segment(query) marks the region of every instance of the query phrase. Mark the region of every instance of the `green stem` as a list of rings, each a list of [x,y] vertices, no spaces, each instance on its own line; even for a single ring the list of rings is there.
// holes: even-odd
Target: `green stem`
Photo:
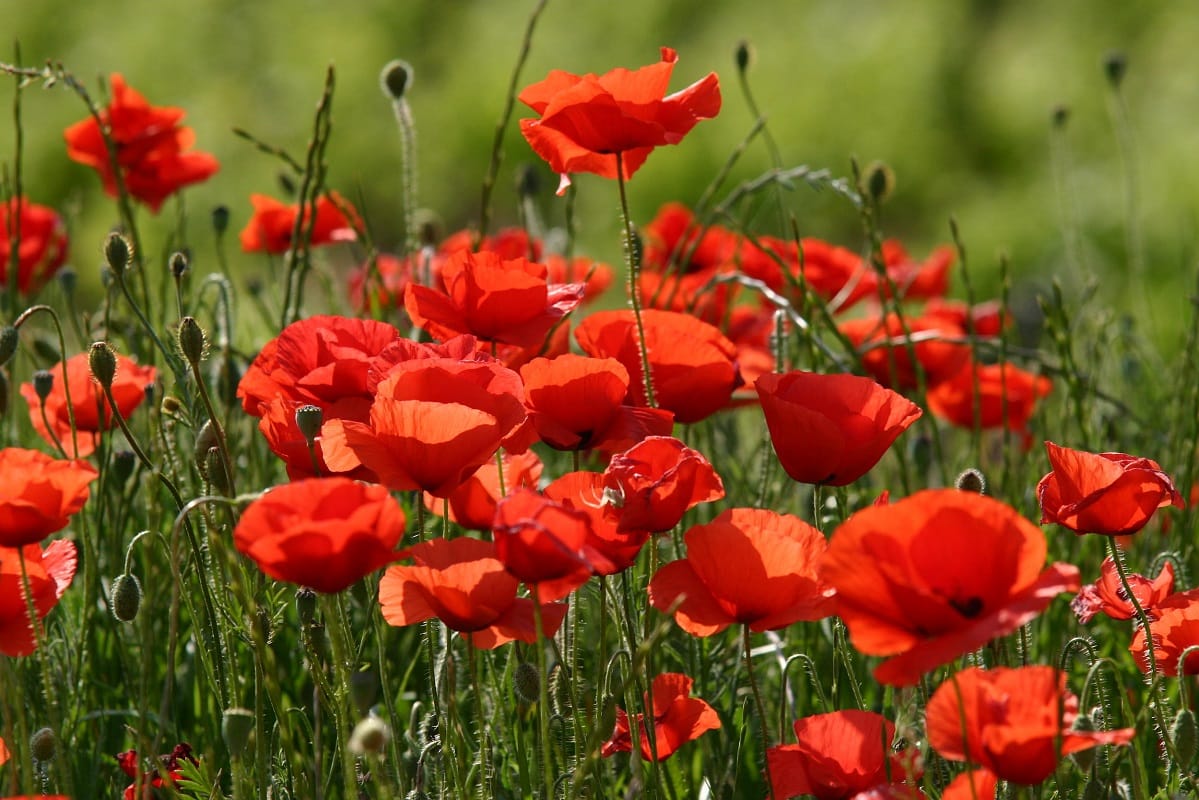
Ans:
[[[541,605],[538,594],[535,590],[532,595],[536,636],[537,662],[539,673],[539,689],[538,716],[540,739],[541,761],[540,769],[543,780],[543,800],[551,800],[554,796],[554,779],[552,765],[552,756],[549,727],[549,702],[548,687],[549,671],[546,665],[545,637]]]
[[[743,629],[743,647],[748,681],[754,698],[762,740],[763,754],[763,761],[771,800],[775,799],[774,785],[770,770],[769,760],[765,749],[769,747],[770,741],[766,712],[753,670],[752,657],[751,638],[749,626],[745,625]]]
[[[338,736],[336,745],[342,756],[343,781],[347,798],[357,797],[357,766],[355,756],[350,751],[348,745],[351,727],[349,721],[347,705],[350,695],[349,679],[352,653],[345,632],[345,615],[340,603],[338,595],[322,594],[321,598],[325,619],[325,628],[329,637],[332,654],[334,683],[330,686],[331,694],[326,700],[332,707]]]
[[[633,312],[638,338],[638,346],[642,364],[642,372],[646,403],[651,408],[657,407],[653,388],[648,349],[642,315],[639,280],[640,266],[640,255],[637,247],[628,204],[623,167],[622,153],[618,151],[615,155],[622,221],[624,229],[627,275],[627,292]]]

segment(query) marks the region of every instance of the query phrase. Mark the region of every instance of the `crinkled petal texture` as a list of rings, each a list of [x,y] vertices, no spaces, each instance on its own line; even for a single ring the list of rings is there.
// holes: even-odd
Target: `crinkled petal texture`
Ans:
[[[239,235],[242,251],[249,252],[286,253],[289,249],[300,210],[297,204],[286,204],[267,195],[251,194],[250,200],[254,210],[250,219]],[[315,222],[311,222],[311,234],[307,241],[308,246],[317,246],[356,239],[354,224],[358,220],[357,213],[347,201],[334,191],[317,197]],[[309,226],[312,216],[311,209],[307,205],[303,212],[303,227]],[[342,209],[350,213],[349,218]]]
[[[623,453],[613,456],[604,474],[606,495],[617,498],[618,510],[618,531],[644,531],[655,533],[668,531],[681,521],[684,512],[700,503],[717,500],[725,496],[723,484],[711,463],[699,452],[688,447],[674,437],[655,436],[647,438]]]
[[[1081,623],[1088,623],[1097,613],[1102,613],[1113,619],[1122,620],[1132,619],[1136,613],[1124,590],[1123,583],[1113,560],[1110,556],[1102,563],[1100,580],[1082,587],[1070,605]],[[1172,594],[1174,586],[1174,568],[1172,562],[1166,561],[1157,577],[1151,580],[1139,574],[1128,574],[1126,578],[1133,594],[1147,615],[1152,619],[1156,619],[1158,606]]]
[[[832,590],[822,583],[816,571],[827,544],[823,534],[798,518],[764,509],[739,508],[727,510],[709,524],[692,526],[685,535],[687,556],[660,568],[649,584],[650,603],[666,613],[682,598],[674,613],[677,623],[692,635],[707,636],[720,632],[732,624],[748,624],[753,631],[775,630],[801,620],[814,621],[833,613]]]
[[[498,557],[509,571],[520,580],[535,587],[536,596],[546,601],[564,597],[591,577],[597,563],[607,567],[606,559],[591,547],[592,534],[590,516],[574,507],[560,503],[531,489],[519,489],[511,493],[497,504],[493,533]]]
[[[583,283],[548,285],[546,266],[523,258],[503,259],[494,252],[457,251],[451,254],[441,268],[441,277],[445,292],[410,282],[405,290],[405,307],[415,324],[442,340],[463,334],[471,334],[484,341],[531,347],[540,346],[552,328],[583,300]]]
[[[913,402],[867,378],[844,374],[827,375],[793,370],[784,374],[766,374],[757,379],[756,387],[774,448],[785,471],[797,482],[838,486],[852,483],[873,468],[901,433],[919,418],[923,412]]]
[[[1155,610],[1155,618],[1151,625],[1152,638],[1154,643],[1154,655],[1158,672],[1168,676],[1191,675],[1199,674],[1199,650],[1187,652],[1188,648],[1199,645],[1199,588],[1171,595],[1159,603]],[[1149,674],[1152,670],[1143,629],[1137,629],[1129,648],[1142,672]]]
[[[25,197],[11,198],[0,207],[0,286],[8,286],[12,261],[12,243],[19,227],[17,287],[21,294],[28,295],[37,291],[54,275],[65,262],[68,252],[68,238],[66,224],[54,209],[29,202]]]
[[[644,715],[638,713],[637,718],[641,754],[644,759],[661,761],[673,754],[678,748],[709,730],[719,729],[721,725],[719,717],[714,709],[701,699],[690,697],[694,679],[680,673],[663,673],[654,678],[651,688],[654,731],[653,746],[643,732]],[[624,709],[617,709],[617,719],[614,733],[601,749],[602,757],[608,757],[618,752],[631,752],[633,745],[628,717]]]
[[[585,172],[616,178],[616,153],[622,154],[623,178],[630,179],[654,147],[678,143],[700,120],[713,117],[720,111],[721,101],[718,79],[714,72],[676,94],[665,96],[677,54],[673,49],[663,47],[660,62],[634,71],[618,68],[600,76],[592,74],[581,76],[554,70],[542,81],[525,88],[518,98],[540,115],[540,119],[521,119],[521,131],[533,149],[564,181],[558,193],[565,191],[571,173]]]
[[[519,375],[493,361],[462,361],[451,358],[427,358],[398,363],[378,385],[367,423],[332,419],[321,427],[324,458],[331,469],[341,472],[363,466],[374,472],[382,483],[396,490],[421,489],[438,497],[446,497],[494,454],[503,443],[515,450],[527,449],[513,446],[509,437],[518,433],[527,418]]]
[[[44,402],[45,420],[42,413],[42,404],[31,381],[21,384],[20,390],[28,405],[32,425],[48,444],[57,447],[56,440],[69,453],[80,459],[94,452],[98,434],[116,425],[108,400],[90,372],[88,352],[69,357],[66,362],[66,374],[70,392],[70,406],[67,401],[67,392],[63,384],[63,366],[60,362],[47,370],[53,375],[53,385]],[[146,399],[146,389],[156,381],[157,371],[153,366],[140,366],[132,359],[116,355],[116,372],[110,389],[118,410],[125,419]],[[75,435],[71,433],[71,411],[74,411]]]
[[[77,552],[74,544],[66,540],[56,540],[43,549],[35,543],[21,548],[0,547],[0,653],[12,657],[29,655],[35,651],[37,641],[30,620],[21,567],[21,557],[23,553],[30,591],[39,620],[44,619],[58,602],[73,580],[77,566]]]
[[[590,523],[588,543],[589,551],[599,553],[604,560],[595,560],[591,566],[596,575],[617,574],[633,564],[650,535],[648,531],[629,530],[625,531],[617,530],[617,516],[610,505],[604,502],[604,477],[602,473],[578,471],[564,474],[546,486],[543,493],[546,497],[586,515]]]
[[[337,593],[397,558],[396,547],[404,534],[405,518],[399,505],[383,486],[363,484],[341,476],[296,481],[271,490],[247,507],[234,531],[234,543],[238,550],[251,559],[269,576],[325,593]]]
[[[98,475],[97,470],[84,461],[57,460],[38,451],[16,448],[0,449],[0,546],[14,548],[36,543],[67,526],[70,517],[82,509],[89,496],[89,485]]]
[[[1133,728],[1105,731],[1072,730],[1077,715],[1078,699],[1066,689],[1066,675],[1051,666],[1029,666],[1015,669],[997,668],[988,671],[977,668],[962,670],[940,685],[929,701],[926,710],[926,726],[929,743],[940,755],[950,760],[967,761],[980,765],[1004,780],[1021,785],[1037,785],[1052,775],[1061,756],[1106,744],[1127,744],[1136,732]]]
[[[384,619],[393,626],[401,627],[436,618],[468,638],[476,648],[491,649],[514,640],[531,643],[536,640],[533,600],[517,597],[519,581],[504,568],[492,543],[464,537],[451,540],[435,539],[415,545],[404,553],[415,561],[412,566],[398,565],[388,568],[380,582],[379,599]],[[560,603],[546,603],[541,608],[546,636],[555,635],[564,617],[566,606]]]
[[[911,686],[929,671],[1014,630],[1039,615],[1058,593],[1077,591],[1080,585],[1078,568],[1061,562],[1044,568],[1047,548],[1043,532],[1006,504],[982,495],[950,489],[923,491],[892,504],[867,508],[854,514],[834,532],[819,573],[836,590],[837,610],[848,628],[853,646],[866,655],[891,656],[874,670],[875,679],[888,685]]]
[[[728,405],[732,392],[743,383],[736,361],[737,347],[715,327],[692,316],[678,312],[647,309],[642,312],[653,389],[657,406],[674,413],[676,421],[686,424],[700,421]],[[647,405],[643,376],[643,368],[635,318],[632,311],[607,311],[591,314],[575,329],[575,336],[585,353],[597,358],[613,358],[621,362],[631,378],[627,402],[641,406]]]
[[[909,772],[910,759],[907,753],[892,753],[890,746],[895,734],[892,723],[876,713],[857,710],[845,710],[806,717],[794,722],[797,744],[772,747],[766,752],[774,796],[780,800],[801,795],[813,795],[820,800],[844,800],[888,782],[899,780]]]
[[[1155,461],[1120,453],[1109,452],[1096,454],[1063,447],[1047,441],[1045,445],[1052,469],[1038,484],[1037,491],[1042,510],[1042,523],[1057,523],[1078,533],[1097,533],[1109,535],[1132,534],[1144,527],[1157,509],[1168,506],[1183,507],[1182,499],[1172,480]]]

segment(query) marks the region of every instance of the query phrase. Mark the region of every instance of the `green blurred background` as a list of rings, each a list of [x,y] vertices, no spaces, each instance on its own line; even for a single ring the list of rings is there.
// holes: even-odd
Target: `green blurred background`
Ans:
[[[711,70],[720,73],[726,102],[719,118],[700,124],[681,146],[659,149],[630,183],[634,216],[644,223],[669,199],[692,203],[754,121],[737,84],[732,52],[742,38],[754,45],[751,83],[787,164],[808,164],[848,175],[850,158],[890,163],[899,179],[884,212],[884,227],[920,254],[948,237],[948,218],[959,220],[980,294],[996,292],[998,254],[1006,253],[1018,285],[1059,275],[1071,293],[1096,276],[1101,300],[1139,295],[1160,340],[1167,341],[1193,287],[1197,169],[1194,153],[1199,112],[1199,8],[1189,2],[1097,0],[810,0],[641,0],[550,0],[535,34],[521,87],[558,68],[581,73],[649,64],[664,44],[680,51],[673,88],[681,88]],[[187,191],[189,230],[200,273],[214,268],[207,212],[218,203],[230,206],[234,232],[250,215],[250,192],[278,194],[279,164],[230,133],[235,125],[302,156],[327,63],[338,69],[329,183],[360,205],[378,243],[386,249],[402,241],[399,139],[377,76],[385,61],[402,56],[416,69],[410,98],[418,129],[419,205],[435,210],[449,232],[475,221],[492,136],[532,2],[466,2],[267,0],[149,1],[0,0],[0,30],[20,42],[25,65],[56,59],[94,88],[97,76],[118,70],[154,104],[183,106],[200,148],[218,156],[223,169],[212,181]],[[99,242],[116,214],[91,170],[67,161],[60,131],[83,115],[81,102],[64,90],[25,93],[25,186],[32,199],[72,210],[74,264],[85,274],[98,260]],[[616,186],[597,177],[578,179],[582,250],[619,262]],[[859,248],[863,237],[856,214],[843,201],[801,187],[787,198],[805,233]],[[514,169],[535,159],[512,122],[495,200],[497,222],[515,223]],[[1127,54],[1128,72],[1121,91],[1130,121],[1132,161],[1124,162],[1111,116],[1115,98],[1101,68],[1106,53]],[[0,161],[12,158],[11,83],[1,90]],[[736,165],[734,181],[757,175],[770,164],[760,139]],[[159,219],[142,223],[149,251],[170,234],[176,207],[168,203]],[[1130,274],[1126,229],[1131,220],[1143,255],[1143,278]],[[550,223],[562,221],[562,201],[547,192],[540,203]],[[1069,108],[1068,124],[1054,135],[1052,109]],[[246,274],[261,269],[260,257],[236,256]],[[758,214],[766,233],[777,215]],[[1132,203],[1124,179],[1131,167]]]

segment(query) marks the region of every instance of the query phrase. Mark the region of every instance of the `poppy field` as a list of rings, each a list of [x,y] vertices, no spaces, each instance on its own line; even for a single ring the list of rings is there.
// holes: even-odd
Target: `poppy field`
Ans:
[[[483,174],[463,177],[480,199],[469,227],[446,230],[421,202],[417,148],[437,148],[410,104],[420,77],[407,61],[383,64],[378,80],[399,170],[396,208],[368,208],[360,187],[337,184],[330,155],[339,117],[337,68],[329,66],[286,145],[237,126],[233,133],[281,176],[232,206],[188,206],[187,196],[227,175],[183,108],[119,71],[86,81],[61,63],[2,62],[14,146],[0,173],[0,794],[8,798],[542,798],[953,800],[1195,797],[1199,792],[1193,674],[1199,674],[1199,589],[1192,589],[1199,455],[1199,316],[1192,296],[1161,347],[1136,326],[1151,304],[1135,221],[1127,220],[1128,289],[1105,307],[1052,276],[1021,296],[1006,258],[981,259],[955,220],[931,249],[907,243],[888,228],[900,176],[885,162],[788,163],[753,95],[755,51],[734,41],[725,70],[694,69],[687,51],[663,44],[640,61],[529,71],[542,1],[528,18]],[[698,131],[724,124],[746,130],[720,167],[646,217],[634,211],[648,162],[687,158]],[[97,241],[79,241],[77,218],[23,159],[27,140],[53,135],[75,180],[96,190],[82,213],[112,223]],[[65,130],[26,130],[23,107],[31,95],[78,110]],[[804,204],[818,196],[856,232],[848,238],[808,224]],[[579,229],[616,231],[615,264],[589,253]],[[1118,102],[1128,63],[1116,53],[1102,63],[1107,88]],[[1154,292],[1194,294],[1193,266]],[[749,126],[727,119],[731,97],[754,110]],[[528,163],[509,164],[507,141],[521,142]]]

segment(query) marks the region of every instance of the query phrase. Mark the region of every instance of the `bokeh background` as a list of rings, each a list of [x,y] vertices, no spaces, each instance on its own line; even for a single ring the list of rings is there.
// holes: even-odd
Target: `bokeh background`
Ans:
[[[681,146],[658,150],[630,184],[634,216],[644,224],[665,201],[693,202],[754,121],[736,80],[733,52],[741,39],[752,43],[751,85],[786,161],[849,174],[851,158],[889,163],[899,180],[883,214],[886,233],[902,237],[917,255],[949,237],[949,217],[959,222],[980,294],[997,290],[999,257],[1006,254],[1019,291],[1059,276],[1070,294],[1097,280],[1099,299],[1139,296],[1152,336],[1168,343],[1194,284],[1199,106],[1199,9],[1187,2],[1100,0],[638,0],[550,0],[535,33],[522,87],[556,68],[582,73],[649,64],[664,44],[679,50],[674,89],[713,71],[721,74],[726,105],[718,119],[700,124]],[[378,88],[379,69],[391,58],[404,57],[416,70],[410,98],[418,130],[419,205],[435,211],[449,232],[477,220],[480,184],[532,1],[441,2],[434,0],[269,0],[143,1],[0,0],[0,30],[19,42],[24,65],[57,59],[94,88],[99,76],[119,71],[154,104],[183,106],[200,148],[218,156],[223,169],[212,181],[187,191],[188,228],[198,271],[214,268],[207,212],[220,203],[231,208],[234,231],[248,220],[250,192],[279,194],[279,163],[230,133],[234,125],[302,156],[327,63],[337,67],[329,184],[359,204],[378,244],[387,249],[402,241],[399,142],[390,107]],[[84,115],[82,104],[65,89],[25,93],[25,189],[34,200],[69,210],[74,230],[73,261],[85,279],[99,260],[99,243],[116,214],[91,170],[67,161],[60,131]],[[582,250],[619,263],[616,186],[597,177],[580,177],[578,207]],[[860,248],[861,223],[845,202],[802,186],[786,197],[805,234]],[[515,169],[536,160],[512,122],[494,205],[498,223],[516,222]],[[11,83],[1,87],[0,161],[12,162]],[[732,182],[756,175],[771,165],[760,138],[736,165]],[[159,221],[142,224],[151,250],[170,233],[178,207],[168,203]],[[1129,66],[1118,96],[1104,76],[1103,59],[1119,50]],[[540,206],[551,224],[562,220],[562,201],[546,191]],[[259,257],[237,256],[234,268],[248,275],[261,268]],[[1128,121],[1124,149],[1114,119],[1122,102]],[[772,233],[778,215],[758,214],[762,231]],[[1141,253],[1142,270],[1130,267],[1129,242]],[[1054,109],[1069,111],[1064,127],[1053,128]]]

